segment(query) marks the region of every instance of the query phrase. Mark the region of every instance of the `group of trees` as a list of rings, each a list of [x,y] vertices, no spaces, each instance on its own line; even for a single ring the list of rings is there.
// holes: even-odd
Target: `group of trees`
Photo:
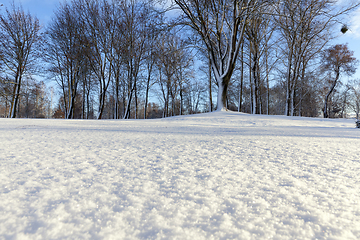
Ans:
[[[333,36],[339,32],[337,23],[342,15],[352,10],[360,4],[353,4],[341,9],[334,0],[260,0],[173,0],[173,3],[150,0],[70,0],[59,5],[48,25],[42,29],[37,18],[25,13],[22,9],[14,6],[0,13],[0,114],[4,117],[50,117],[77,118],[151,118],[187,114],[223,108],[256,114],[278,114],[306,116],[344,117],[349,110],[359,113],[360,104],[359,80],[341,84],[341,76],[355,72],[356,59],[346,45],[328,46]],[[33,79],[36,74],[55,82],[59,90],[59,102],[54,105],[53,91],[43,83]],[[216,106],[212,103],[215,90],[217,94]],[[342,31],[346,33],[347,27],[343,26]]]
[[[39,99],[43,97],[42,89],[44,87],[40,84],[33,84],[32,87],[24,89],[25,86],[30,85],[32,79],[24,77],[28,74],[33,74],[35,61],[37,57],[37,51],[33,50],[40,48],[39,44],[40,40],[40,25],[38,20],[30,15],[25,13],[19,8],[13,7],[12,11],[7,9],[0,16],[0,72],[1,70],[0,80],[2,107],[6,111],[9,117],[15,118],[20,110],[23,112],[23,116],[33,116],[31,105],[39,105]],[[29,94],[35,99],[30,103],[30,99]],[[23,108],[19,110],[20,100]],[[30,94],[32,92],[35,94]]]

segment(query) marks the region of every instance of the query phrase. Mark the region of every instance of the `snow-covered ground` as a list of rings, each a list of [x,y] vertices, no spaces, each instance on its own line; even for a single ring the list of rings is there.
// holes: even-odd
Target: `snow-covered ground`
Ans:
[[[213,113],[154,120],[64,120],[0,119],[0,239],[219,239],[360,239],[360,129],[356,129],[354,120],[330,120],[293,117],[252,115],[230,112]]]

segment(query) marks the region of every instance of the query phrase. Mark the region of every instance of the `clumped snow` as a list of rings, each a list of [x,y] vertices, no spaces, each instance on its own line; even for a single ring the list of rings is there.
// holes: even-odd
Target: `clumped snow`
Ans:
[[[0,119],[0,239],[360,239],[360,133],[353,120],[330,120],[293,117],[252,115],[230,112],[213,113],[154,120],[64,120]]]

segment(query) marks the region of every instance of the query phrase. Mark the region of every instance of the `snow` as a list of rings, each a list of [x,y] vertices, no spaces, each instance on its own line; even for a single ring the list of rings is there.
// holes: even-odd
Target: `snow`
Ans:
[[[251,115],[232,112],[219,111],[212,113],[153,120],[53,120],[27,119],[0,119],[0,239],[360,239],[360,164],[359,157],[360,130],[355,127],[354,120],[341,120],[275,116]]]

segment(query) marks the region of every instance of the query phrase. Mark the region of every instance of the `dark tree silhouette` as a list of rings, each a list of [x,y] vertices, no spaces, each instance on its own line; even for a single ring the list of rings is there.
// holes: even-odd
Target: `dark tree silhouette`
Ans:
[[[354,74],[356,70],[355,66],[356,60],[353,56],[354,53],[348,49],[347,45],[339,44],[326,49],[324,52],[323,61],[324,59],[323,68],[325,71],[329,72],[329,76],[328,83],[329,84],[327,93],[324,99],[324,106],[323,110],[324,114],[324,119],[329,117],[328,105],[329,99],[331,95],[334,91],[339,81],[341,73],[344,73],[350,75]]]

